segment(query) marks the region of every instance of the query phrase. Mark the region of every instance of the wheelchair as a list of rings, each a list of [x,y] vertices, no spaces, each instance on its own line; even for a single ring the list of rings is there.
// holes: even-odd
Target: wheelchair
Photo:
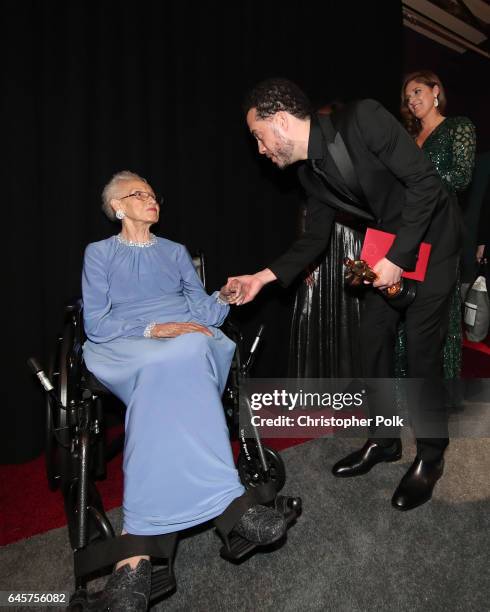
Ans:
[[[49,489],[62,491],[70,544],[74,557],[75,590],[67,610],[80,611],[98,610],[97,604],[101,593],[89,593],[87,586],[90,580],[108,570],[119,560],[144,553],[152,557],[153,567],[150,603],[170,595],[176,590],[173,562],[179,533],[143,537],[127,534],[117,537],[105,511],[95,482],[106,478],[106,463],[123,448],[123,435],[109,446],[105,443],[106,413],[104,406],[113,395],[85,368],[82,349],[85,338],[83,326],[83,304],[79,298],[65,305],[63,329],[58,338],[47,376],[34,358],[27,361],[47,393],[46,408],[46,471]],[[239,476],[246,490],[244,497],[250,502],[272,505],[284,515],[289,529],[301,512],[301,498],[278,495],[285,483],[286,476],[283,461],[276,451],[263,445],[255,427],[251,438],[239,426],[240,384],[249,372],[264,329],[262,325],[247,357],[243,360],[243,337],[236,325],[227,319],[222,329],[237,345],[222,400],[231,437],[239,440],[240,450],[237,463]],[[243,511],[243,504],[237,503],[231,512],[215,519],[216,529],[223,542],[220,552],[222,557],[234,563],[240,563],[253,554],[257,546],[231,531]],[[192,259],[205,286],[204,257],[200,254]],[[251,412],[247,398],[244,405]]]

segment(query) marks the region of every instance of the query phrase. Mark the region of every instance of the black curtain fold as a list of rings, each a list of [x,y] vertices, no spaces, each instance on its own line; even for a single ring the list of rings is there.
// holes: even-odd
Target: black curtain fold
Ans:
[[[298,82],[318,105],[332,98],[375,97],[396,113],[401,74],[401,2],[394,0],[367,3],[344,1],[269,3],[257,0],[200,3],[180,0],[119,2],[8,0],[3,3],[3,82],[2,109],[5,158],[4,195],[7,274],[5,340],[9,374],[2,423],[1,462],[21,462],[37,455],[43,449],[43,396],[24,362],[32,354],[47,362],[59,329],[65,300],[80,293],[80,273],[85,244],[117,232],[117,227],[104,218],[100,209],[100,191],[113,173],[127,168],[143,175],[166,199],[157,233],[185,244],[191,251],[201,247],[208,257],[209,289],[218,288],[229,275],[256,271],[283,252],[295,235],[299,195],[294,168],[282,172],[258,156],[242,115],[241,102],[248,87],[266,76],[285,76]],[[292,291],[269,286],[254,303],[234,313],[249,340],[260,321],[268,324],[266,339],[255,373],[260,376],[285,375]]]

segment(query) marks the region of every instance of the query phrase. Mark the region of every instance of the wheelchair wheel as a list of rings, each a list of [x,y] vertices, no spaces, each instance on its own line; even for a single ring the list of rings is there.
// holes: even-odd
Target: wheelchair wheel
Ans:
[[[53,357],[51,361],[48,373],[54,387],[55,392],[62,405],[68,408],[75,403],[80,393],[79,384],[81,377],[80,369],[82,361],[83,332],[80,317],[80,310],[66,308],[65,317],[62,333],[58,338]],[[71,481],[77,474],[77,460],[71,447],[72,439],[72,433],[70,429],[73,425],[69,410],[64,409],[52,402],[48,396],[46,410],[46,471],[49,486],[51,490],[55,490],[66,483]]]
[[[46,471],[49,488],[53,491],[58,489],[64,480],[70,477],[71,470],[70,436],[68,428],[68,412],[53,404],[48,395],[46,401],[46,409],[45,452]],[[64,406],[68,406],[69,396],[69,365],[71,348],[73,343],[73,331],[72,326],[66,323],[63,330],[63,335],[58,338],[55,352],[52,358],[48,372],[58,398]]]
[[[241,482],[246,490],[264,483],[266,481],[266,477],[263,471],[256,446],[251,444],[248,448],[249,452],[248,458],[242,450],[238,456],[237,467]],[[269,471],[269,481],[273,482],[278,493],[284,486],[286,479],[284,463],[278,452],[264,445],[263,449]]]
[[[58,443],[54,436],[54,421],[56,417],[54,413],[56,409],[53,409],[49,396],[46,399],[46,414],[45,437],[45,466],[48,485],[51,491],[54,491],[58,489],[60,484],[60,474],[57,468],[58,460],[57,461],[58,447]],[[52,381],[52,373],[50,377]]]

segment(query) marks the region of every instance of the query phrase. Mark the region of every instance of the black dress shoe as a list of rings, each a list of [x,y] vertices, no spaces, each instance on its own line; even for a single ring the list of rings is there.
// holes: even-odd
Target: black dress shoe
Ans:
[[[390,447],[383,447],[375,442],[368,440],[364,446],[359,450],[352,453],[335,464],[332,469],[333,475],[337,477],[350,477],[365,474],[371,470],[374,465],[381,462],[391,462],[398,461],[401,457],[402,446],[400,440],[396,440]]]
[[[408,471],[402,479],[395,492],[392,499],[392,503],[393,507],[399,510],[404,511],[415,508],[425,503],[431,499],[434,487],[436,483],[443,474],[444,463],[444,459],[428,462],[424,461],[417,456]]]
[[[234,531],[249,541],[262,545],[267,545],[277,541],[286,533],[287,527],[286,521],[283,515],[275,509],[261,505],[255,505],[246,511],[235,526]]]
[[[100,612],[145,612],[148,610],[151,585],[152,566],[150,561],[142,558],[134,570],[127,564],[114,571],[110,577],[102,593],[101,600],[92,608]]]

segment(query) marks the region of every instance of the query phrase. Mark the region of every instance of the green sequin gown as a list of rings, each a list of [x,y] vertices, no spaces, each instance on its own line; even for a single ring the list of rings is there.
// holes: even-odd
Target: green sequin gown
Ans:
[[[474,166],[476,142],[475,127],[467,117],[448,117],[431,133],[422,145],[422,150],[435,166],[446,188],[451,191],[457,193],[461,192],[467,188],[471,181]],[[460,285],[459,280],[451,297],[448,332],[445,340],[443,360],[445,379],[456,379],[460,377],[462,356],[462,335]],[[406,353],[406,333],[403,321],[399,326],[396,350],[395,369],[395,377],[403,377],[407,376]]]

